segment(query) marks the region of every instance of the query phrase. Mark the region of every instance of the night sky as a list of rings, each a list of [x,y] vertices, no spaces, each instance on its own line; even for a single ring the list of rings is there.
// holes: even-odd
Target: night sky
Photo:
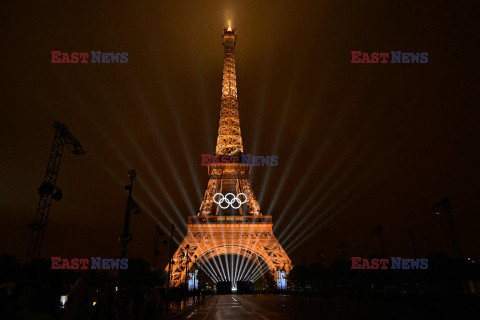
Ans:
[[[0,253],[13,254],[23,263],[30,235],[27,224],[33,221],[38,199],[37,189],[43,179],[54,134],[53,120],[64,121],[88,153],[78,157],[65,152],[57,184],[64,194],[62,201],[53,203],[41,257],[119,257],[118,235],[122,232],[129,169],[135,168],[139,174],[134,183],[134,196],[143,212],[132,217],[132,237],[127,256],[152,259],[154,228],[158,222],[165,231],[173,221],[178,227],[175,239],[180,242],[186,232],[186,216],[196,214],[208,182],[207,168],[201,166],[201,153],[214,153],[219,118],[223,52],[220,35],[230,13],[237,34],[236,59],[240,117],[245,153],[280,156],[278,167],[254,167],[252,181],[263,212],[273,216],[275,234],[295,264],[315,261],[320,251],[328,262],[340,256],[339,241],[356,244],[360,257],[380,252],[378,242],[371,232],[376,225],[383,224],[387,256],[413,257],[407,226],[412,223],[420,257],[434,251],[452,252],[444,217],[432,215],[431,207],[443,197],[450,196],[463,255],[480,254],[478,243],[480,197],[478,76],[479,10],[475,1],[195,1],[55,1],[23,3],[5,1],[0,4],[2,92],[0,148],[1,192]],[[367,52],[429,52],[428,64],[350,64],[352,50]],[[128,64],[50,64],[52,50],[71,52],[128,52]],[[167,248],[161,247],[161,264],[167,263]]]

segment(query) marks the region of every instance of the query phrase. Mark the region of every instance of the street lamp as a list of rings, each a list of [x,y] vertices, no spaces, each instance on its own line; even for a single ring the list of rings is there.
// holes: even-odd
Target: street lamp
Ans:
[[[133,168],[128,172],[128,176],[130,180],[130,184],[123,188],[129,191],[127,201],[126,211],[125,215],[123,233],[119,238],[122,247],[121,250],[121,259],[126,258],[126,251],[128,243],[132,240],[132,235],[129,233],[131,209],[134,209],[134,213],[138,213],[140,209],[136,205],[132,199],[133,181],[137,175],[137,173]]]

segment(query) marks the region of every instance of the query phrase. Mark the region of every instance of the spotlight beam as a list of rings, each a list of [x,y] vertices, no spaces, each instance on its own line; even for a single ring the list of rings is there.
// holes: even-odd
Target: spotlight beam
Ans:
[[[208,260],[204,260],[204,263],[199,267],[200,269],[205,271],[208,275],[210,273],[209,277],[216,282],[218,282],[218,279],[216,274],[214,270],[210,268]],[[200,261],[202,261],[201,259]],[[205,266],[205,270],[204,268]],[[208,269],[210,270],[207,270]]]
[[[265,55],[264,63],[262,64],[261,81],[261,86],[258,86],[259,90],[256,100],[255,115],[252,119],[256,119],[258,124],[262,123],[264,111],[264,107],[270,82],[268,78],[271,68],[271,58],[273,50],[273,37],[268,37],[268,41],[270,45],[267,45],[267,51],[268,51]],[[255,128],[254,135],[252,147],[252,154],[255,155],[257,154],[258,144],[259,139],[261,130],[264,126],[260,125],[256,125]],[[253,180],[253,173],[252,175],[251,175]]]
[[[366,178],[373,169],[374,166],[372,166],[365,170],[363,175],[353,184],[346,188],[346,197],[340,198],[326,209],[325,212],[315,219],[299,234],[291,241],[290,241],[288,246],[291,250],[294,248],[293,245],[298,246],[298,243],[302,243],[305,239],[306,236],[313,234],[312,229],[318,228],[317,223],[334,208],[340,203],[343,203],[342,207],[353,201],[353,199],[350,195],[352,194],[354,189]],[[312,212],[316,210],[316,208],[312,208]],[[345,199],[350,199],[346,201]],[[298,240],[303,239],[300,241]]]
[[[104,138],[103,140],[110,142],[108,146],[110,147],[119,158],[125,164],[127,168],[131,168],[132,166],[130,162],[121,154],[115,144],[111,138],[104,129],[95,122],[90,118],[88,119],[100,133]],[[152,169],[151,163],[146,158],[143,152],[136,142],[131,132],[128,128],[128,126],[122,118],[117,116],[112,117],[118,121],[121,127],[125,128],[124,134],[128,141],[135,147],[144,161],[146,159],[146,163],[149,168]],[[105,96],[101,95],[107,103],[106,104],[109,108],[112,114],[116,115],[118,113],[111,107],[109,107],[112,101],[109,95]],[[176,213],[178,213],[178,209],[174,203],[171,200],[169,203],[172,207]],[[98,81],[95,81],[96,87],[100,90],[102,89]],[[148,194],[155,202],[156,198],[152,194]],[[155,174],[156,182],[160,182],[157,177]],[[164,213],[169,217],[166,210]],[[154,217],[155,216],[150,213],[150,216]],[[163,185],[159,186],[164,189]],[[94,79],[98,79],[95,76]],[[75,93],[77,97],[78,95]]]
[[[111,107],[113,101],[110,95],[105,95],[107,96],[103,96],[107,103],[105,104],[110,111],[112,115],[117,115],[113,117],[119,124],[121,128],[124,128],[124,134],[127,139],[134,148],[135,148],[136,152],[141,158],[147,167],[155,181],[157,185],[165,196],[168,202],[177,215],[181,219],[180,211],[173,200],[170,194],[165,187],[158,177],[158,174],[150,161],[147,157],[145,152],[140,146],[130,127],[126,121],[122,117],[118,116],[118,112]],[[102,89],[98,81],[96,80],[94,82],[99,90]],[[97,79],[96,76],[94,79]],[[152,198],[155,199],[155,197]]]
[[[304,227],[304,224],[309,221],[310,216],[320,207],[329,196],[332,192],[340,188],[342,184],[348,181],[352,180],[347,178],[351,175],[355,167],[351,166],[348,171],[344,171],[338,179],[335,179],[334,185],[324,194],[322,196],[315,206],[311,207],[310,211],[306,215],[302,215],[304,218],[302,222],[297,224],[288,234],[282,241],[282,243],[286,243],[290,237],[295,234],[300,227]],[[312,194],[309,198],[305,203],[301,210],[297,215],[298,217],[302,211],[306,209],[306,204],[313,200],[315,195],[321,190],[328,180],[331,175],[329,175],[322,183]],[[292,224],[294,224],[297,219],[293,219],[285,230],[288,230]],[[359,162],[362,163],[365,158],[367,153],[364,153]],[[352,183],[348,189],[357,184]],[[374,147],[372,146],[366,150],[372,149]],[[282,233],[281,236],[282,236],[286,233]],[[358,183],[359,178],[356,182]],[[369,167],[372,168],[372,166]]]
[[[241,269],[239,273],[239,274],[238,278],[241,282],[243,278],[243,273],[244,273],[246,268],[251,260],[247,258],[244,258],[243,265],[242,263]]]
[[[293,99],[294,91],[297,83],[300,76],[301,64],[303,59],[298,58],[295,64],[293,77],[292,75],[284,102],[281,112],[281,117],[280,122],[275,135],[273,148],[271,154],[275,154],[278,149],[281,139],[282,135],[285,131],[284,129],[287,116],[288,107]],[[262,203],[264,198],[266,185],[268,187],[271,174],[272,170],[267,170],[265,178],[260,189],[259,202]]]
[[[276,189],[277,189],[271,202],[271,206],[268,211],[273,213],[277,203],[278,198],[280,195],[286,184],[286,179],[290,176],[290,172],[294,164],[298,162],[297,160],[300,148],[303,145],[300,143],[296,143],[292,153],[295,156],[291,156],[287,162],[287,164],[283,174],[282,175]],[[306,124],[301,127],[301,132],[300,132],[298,141],[304,141],[307,134],[309,128],[313,122],[314,116],[312,111],[311,114],[308,118],[309,119]],[[278,219],[277,222],[278,225]]]

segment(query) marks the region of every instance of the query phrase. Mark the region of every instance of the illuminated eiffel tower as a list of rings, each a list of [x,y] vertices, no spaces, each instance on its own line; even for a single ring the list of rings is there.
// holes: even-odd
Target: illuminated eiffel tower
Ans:
[[[185,282],[187,270],[192,270],[194,261],[205,262],[215,257],[223,255],[238,255],[250,260],[272,273],[279,284],[279,278],[282,283],[282,288],[285,288],[285,282],[281,280],[293,267],[290,259],[274,235],[272,230],[273,224],[271,216],[263,216],[249,179],[251,165],[240,162],[232,163],[213,163],[208,165],[209,180],[206,192],[197,215],[188,217],[188,233],[173,256],[173,262],[171,274],[171,286],[178,286]],[[243,146],[240,127],[236,80],[235,57],[236,30],[229,27],[223,30],[224,59],[220,118],[216,150],[216,156],[236,156],[240,158],[243,153]],[[231,201],[236,196],[244,203],[240,205],[240,201],[236,202],[229,209],[225,209],[227,202],[219,203],[222,198],[227,197]],[[247,273],[244,278],[236,280],[252,280]],[[232,283],[236,279],[229,279]]]

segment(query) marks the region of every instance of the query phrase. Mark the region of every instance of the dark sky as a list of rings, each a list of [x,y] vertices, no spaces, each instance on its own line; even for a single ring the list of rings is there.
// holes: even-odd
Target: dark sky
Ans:
[[[129,247],[129,257],[140,256],[151,262],[155,223],[167,229],[171,221],[178,225],[177,242],[186,234],[186,216],[196,213],[208,181],[207,168],[200,166],[202,153],[214,153],[219,115],[223,51],[221,35],[229,9],[237,32],[237,77],[242,134],[246,154],[279,156],[279,167],[253,167],[253,183],[263,211],[273,216],[276,234],[295,264],[315,260],[319,250],[329,262],[340,255],[337,242],[357,243],[357,253],[365,257],[380,250],[371,230],[382,223],[388,255],[413,257],[406,226],[412,222],[421,257],[432,251],[452,252],[444,219],[431,215],[431,206],[445,196],[450,196],[463,254],[479,254],[479,143],[478,76],[479,10],[475,1],[178,1],[38,1],[22,4],[4,1],[1,5],[2,122],[0,140],[1,199],[0,253],[11,253],[23,262],[30,234],[26,226],[33,218],[38,199],[36,191],[44,176],[54,131],[50,124],[55,120],[64,121],[88,152],[79,158],[65,152],[57,185],[63,190],[64,198],[52,206],[42,257],[115,257],[119,255],[118,236],[122,231],[128,169],[135,168],[139,173],[133,193],[144,211],[132,219],[133,240]],[[429,64],[350,64],[352,50],[371,52],[429,52]],[[52,50],[71,52],[128,52],[128,64],[50,64]],[[161,248],[162,263],[166,262],[167,249]]]

